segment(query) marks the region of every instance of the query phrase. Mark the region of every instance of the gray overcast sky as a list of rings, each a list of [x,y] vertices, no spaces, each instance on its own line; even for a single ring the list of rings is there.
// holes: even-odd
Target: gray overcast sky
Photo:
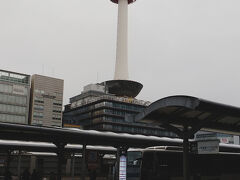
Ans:
[[[153,101],[166,96],[180,94],[191,95],[224,103],[240,106],[240,10],[240,0],[137,0],[137,2],[129,6],[129,69],[130,79],[142,82],[144,87],[138,98]],[[30,74],[41,74],[65,79],[64,103],[67,103],[69,98],[80,93],[84,85],[112,79],[114,71],[116,42],[117,6],[108,0],[0,0],[0,69],[3,69]]]

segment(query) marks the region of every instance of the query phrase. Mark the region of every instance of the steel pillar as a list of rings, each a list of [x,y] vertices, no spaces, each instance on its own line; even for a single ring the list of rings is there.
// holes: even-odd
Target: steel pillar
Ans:
[[[114,180],[119,180],[119,171],[120,157],[120,147],[117,147],[116,159],[115,168]]]
[[[81,179],[84,180],[85,180],[86,172],[86,143],[84,143],[82,149],[82,174]]]
[[[62,166],[64,158],[64,148],[66,144],[66,143],[61,142],[59,143],[55,143],[55,144],[57,147],[57,155],[58,159],[57,172],[57,180],[61,180],[62,172]]]
[[[8,172],[10,167],[11,157],[11,150],[8,150],[7,153],[7,157],[5,167],[5,171]]]
[[[183,174],[184,180],[190,180],[190,176],[189,161],[189,143],[188,136],[187,131],[188,133],[188,127],[184,127],[183,134]]]
[[[21,179],[21,151],[19,151],[18,154],[18,158],[17,171],[18,178]]]
[[[74,173],[75,169],[75,153],[72,154],[71,165],[71,174],[72,180],[74,177],[75,171]]]

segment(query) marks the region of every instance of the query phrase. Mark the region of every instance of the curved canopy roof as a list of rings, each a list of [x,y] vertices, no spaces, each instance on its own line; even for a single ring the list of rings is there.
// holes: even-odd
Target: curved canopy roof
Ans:
[[[176,146],[181,145],[182,141],[181,139],[173,139],[162,137],[149,136],[139,135],[133,135],[121,133],[117,134],[112,132],[101,132],[93,130],[84,130],[69,128],[59,128],[41,127],[25,125],[14,124],[4,123],[0,123],[0,139],[5,140],[16,140],[25,141],[44,142],[48,142],[56,144],[60,143],[71,144],[82,144],[86,143],[88,145],[112,146],[114,147],[123,146],[137,148],[142,148],[151,146],[172,145]]]
[[[18,141],[0,140],[0,152],[6,152],[6,150],[19,150],[31,152],[57,152],[57,146],[52,143],[34,142]],[[240,153],[240,145],[220,143],[219,150],[221,152],[225,152]],[[112,154],[116,153],[117,149],[113,147],[99,146],[89,146],[90,145],[86,146],[87,151],[88,150],[96,150],[99,152],[103,152],[108,154]],[[65,147],[65,151],[70,153],[82,153],[82,150],[83,146],[81,145],[71,144],[67,144]],[[179,140],[179,143],[173,144],[172,142],[172,145],[181,145],[182,140]],[[143,150],[141,149],[129,149],[134,151],[139,150]],[[169,141],[171,141],[170,138]],[[177,142],[177,140],[174,141]]]
[[[188,127],[189,132],[189,136],[191,136],[199,130],[209,130],[217,132],[227,133],[231,134],[240,135],[240,108],[218,103],[194,97],[188,96],[171,96],[159,100],[153,103],[142,111],[142,112],[135,116],[135,121],[139,121],[144,122],[155,124],[168,129],[176,133],[181,137],[181,128]]]

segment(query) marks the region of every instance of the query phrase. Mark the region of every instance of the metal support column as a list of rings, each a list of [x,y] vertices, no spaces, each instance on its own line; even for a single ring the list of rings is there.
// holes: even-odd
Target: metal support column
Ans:
[[[61,152],[60,152],[57,154],[58,158],[57,173],[57,180],[61,180],[62,172],[62,166],[63,158],[62,160],[63,156],[62,158],[63,153]]]
[[[8,172],[10,167],[11,157],[11,150],[8,150],[7,153],[7,157],[5,167],[5,172]]]
[[[61,180],[62,172],[62,166],[64,158],[64,148],[66,144],[66,143],[61,142],[59,143],[55,143],[55,144],[57,147],[58,165],[57,166],[57,180]]]
[[[17,171],[18,178],[21,179],[21,151],[19,151],[18,154],[18,158]]]
[[[108,174],[108,178],[106,179],[111,180],[112,178],[111,179],[112,175],[112,168],[109,164]]]
[[[183,138],[183,174],[184,180],[190,180],[190,176],[189,161],[189,144],[187,132],[188,128],[186,127],[184,127]]]
[[[116,160],[115,169],[114,180],[119,180],[119,172],[120,158],[120,150],[121,152],[120,147],[117,147]]]
[[[86,143],[84,143],[82,149],[82,175],[81,179],[84,180],[85,180],[86,170]]]
[[[75,169],[75,153],[72,154],[71,165],[71,174],[72,180],[74,177],[75,171],[74,173]]]

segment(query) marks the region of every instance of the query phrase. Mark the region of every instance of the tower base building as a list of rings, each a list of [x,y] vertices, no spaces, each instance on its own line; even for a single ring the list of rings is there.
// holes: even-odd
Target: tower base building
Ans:
[[[167,132],[161,128],[153,126],[148,125],[144,123],[138,123],[133,120],[131,116],[141,112],[144,108],[150,104],[150,102],[128,97],[117,96],[108,92],[107,86],[100,84],[91,84],[84,87],[82,93],[74,97],[70,98],[70,104],[66,105],[63,114],[63,127],[74,128],[78,128],[88,130],[108,131],[120,133],[139,134],[146,135],[172,137],[178,137],[173,133]]]

